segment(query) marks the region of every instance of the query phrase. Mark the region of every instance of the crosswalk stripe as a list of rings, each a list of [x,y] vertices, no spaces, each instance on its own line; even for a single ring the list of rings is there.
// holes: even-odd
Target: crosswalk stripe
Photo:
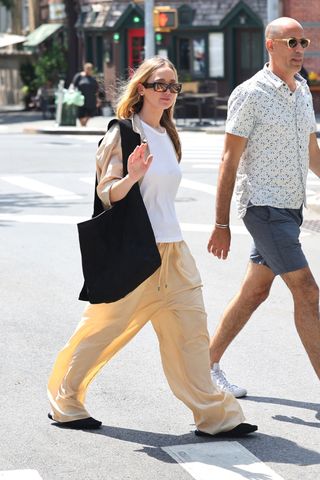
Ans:
[[[190,232],[200,232],[211,233],[214,226],[210,224],[180,223],[180,226],[183,231]],[[231,225],[230,228],[232,232],[232,234],[243,235],[248,235],[248,232],[244,226],[240,225]]]
[[[194,190],[201,191],[207,193],[211,195],[215,195],[216,188],[214,185],[206,184],[204,183],[183,178],[181,181],[180,187]],[[92,177],[82,177],[80,180],[86,183],[93,184],[94,184],[94,178]]]
[[[191,180],[184,178],[182,178],[180,186],[182,187],[204,192],[209,194],[211,195],[215,195],[216,193],[216,187],[213,185]]]
[[[29,470],[18,470],[4,471],[0,471],[0,480],[42,480],[42,478],[36,470],[32,470],[28,469]]]
[[[201,443],[161,447],[169,455],[185,470],[196,480],[206,480],[210,479],[223,480],[257,479],[280,480],[285,480],[261,461],[238,442],[232,442],[223,441],[219,442]]]
[[[68,200],[81,199],[82,197],[62,188],[55,187],[46,183],[23,176],[8,175],[6,176],[2,176],[1,179],[9,183],[20,187],[29,190],[44,194],[44,195],[52,197],[57,200]]]
[[[68,224],[73,225],[79,223],[83,221],[88,220],[88,217],[80,216],[73,216],[51,215],[27,215],[29,214],[24,215],[16,214],[4,213],[0,215],[0,221],[6,222],[7,221],[11,222],[26,223],[49,224]]]
[[[81,181],[85,183],[89,183],[87,184],[93,185],[95,184],[95,180],[94,176],[87,176],[89,177],[84,177],[80,178],[80,182]]]
[[[0,222],[32,223],[37,224],[75,225],[81,222],[88,220],[90,218],[83,216],[73,216],[51,215],[27,215],[4,213],[0,215]],[[182,222],[179,224],[183,232],[190,232],[211,233],[213,227],[212,224],[186,223]],[[248,232],[244,226],[240,225],[231,225],[230,227],[232,234],[241,235],[248,235]],[[303,237],[311,235],[311,233],[303,231],[299,237]]]
[[[202,164],[194,164],[193,163],[192,168],[199,169],[214,169],[218,170],[220,165],[221,164],[210,163],[204,164],[204,163]]]

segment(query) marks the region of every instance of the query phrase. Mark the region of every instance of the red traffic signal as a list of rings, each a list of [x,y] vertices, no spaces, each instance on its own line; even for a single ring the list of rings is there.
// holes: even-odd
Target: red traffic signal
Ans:
[[[174,29],[177,28],[178,21],[177,16],[177,10],[169,7],[159,7],[154,10],[154,28],[158,31],[162,31]]]

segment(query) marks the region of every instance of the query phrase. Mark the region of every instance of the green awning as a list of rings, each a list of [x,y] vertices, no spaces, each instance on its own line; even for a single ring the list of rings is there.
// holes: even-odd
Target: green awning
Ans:
[[[51,24],[42,24],[27,36],[27,40],[24,42],[23,46],[26,47],[35,47],[47,39],[64,26],[62,25],[64,24],[53,23]]]

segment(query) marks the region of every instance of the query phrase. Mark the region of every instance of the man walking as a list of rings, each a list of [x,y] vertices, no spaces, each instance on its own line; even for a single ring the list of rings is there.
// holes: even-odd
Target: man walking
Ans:
[[[223,314],[210,346],[213,379],[222,389],[240,397],[247,393],[245,389],[230,384],[218,363],[224,352],[260,304],[267,298],[275,276],[280,275],[292,294],[294,303],[294,317],[296,328],[316,374],[320,377],[320,344],[319,291],[299,242],[300,226],[302,222],[302,210],[306,197],[306,180],[308,168],[320,177],[320,152],[316,137],[316,126],[311,95],[306,82],[298,73],[302,67],[304,52],[311,42],[304,35],[303,27],[294,19],[283,17],[272,21],[266,28],[266,46],[269,56],[269,63],[259,72],[234,90],[229,100],[224,149],[219,174],[216,204],[216,222],[208,244],[208,251],[220,259],[227,259],[231,240],[229,225],[230,205],[236,179],[236,195],[238,212],[254,242],[247,271],[239,291],[229,304]]]

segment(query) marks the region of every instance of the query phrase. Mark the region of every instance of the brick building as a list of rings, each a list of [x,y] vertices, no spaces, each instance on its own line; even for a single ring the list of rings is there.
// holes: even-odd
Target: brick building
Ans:
[[[311,39],[311,44],[309,48],[305,53],[305,61],[304,65],[307,70],[316,72],[320,75],[320,0],[310,0],[306,3],[296,0],[285,0],[283,3],[283,15],[297,19],[304,27],[306,37]]]

